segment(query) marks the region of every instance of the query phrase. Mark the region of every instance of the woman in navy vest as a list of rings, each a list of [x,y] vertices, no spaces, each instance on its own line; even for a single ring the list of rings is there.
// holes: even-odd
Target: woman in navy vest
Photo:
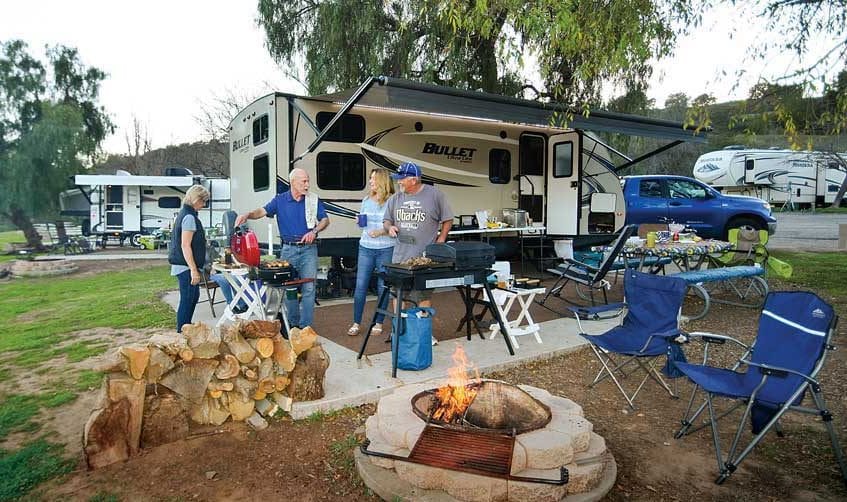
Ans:
[[[204,207],[209,199],[210,195],[207,189],[199,185],[193,185],[187,191],[183,199],[183,204],[174,224],[169,250],[168,260],[171,265],[171,275],[177,277],[179,285],[180,299],[177,311],[177,332],[181,332],[183,324],[191,324],[194,311],[200,295],[199,284],[202,280],[201,271],[205,265],[206,255],[206,242],[204,228],[198,217],[198,210]]]

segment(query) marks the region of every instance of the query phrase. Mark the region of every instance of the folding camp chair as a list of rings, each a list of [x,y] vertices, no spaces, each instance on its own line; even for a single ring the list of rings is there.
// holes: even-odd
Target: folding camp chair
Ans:
[[[706,342],[703,365],[679,363],[675,366],[696,385],[680,429],[676,435],[677,439],[704,427],[691,428],[694,422],[707,408],[719,473],[716,483],[722,484],[772,428],[776,428],[778,434],[782,434],[778,421],[788,410],[818,415],[828,430],[834,453],[844,479],[847,484],[847,466],[832,423],[832,414],[826,407],[817,376],[825,360],[826,352],[835,348],[829,343],[838,321],[833,308],[816,295],[809,292],[773,292],[768,295],[759,320],[758,334],[751,348],[728,336],[705,333],[690,333]],[[730,370],[707,366],[709,343],[736,343],[744,349],[744,354]],[[718,421],[746,402],[745,408],[726,457],[722,457],[718,426]],[[712,400],[716,395],[739,401],[730,410],[718,416]],[[754,437],[750,443],[736,456],[743,428],[749,417]],[[707,400],[691,415],[697,388],[705,390]],[[810,390],[815,408],[801,406],[806,390]],[[746,366],[746,372],[739,371],[742,366]]]
[[[564,263],[553,269],[546,270],[559,277],[550,289],[538,303],[544,307],[550,297],[554,296],[564,300],[561,294],[564,287],[571,281],[575,284],[585,286],[588,290],[589,299],[592,306],[596,304],[593,291],[598,290],[602,291],[604,304],[609,304],[606,291],[611,285],[605,278],[623,249],[624,245],[629,237],[635,232],[636,226],[628,225],[623,228],[618,236],[612,243],[608,252],[598,266],[595,266],[572,259],[566,259]]]
[[[611,378],[631,408],[635,408],[634,401],[647,380],[651,378],[664,388],[672,397],[676,397],[656,367],[659,357],[667,355],[672,359],[684,359],[680,348],[673,340],[681,335],[679,327],[680,313],[687,286],[684,280],[671,276],[660,276],[626,269],[624,280],[624,302],[605,306],[569,308],[577,319],[580,335],[587,340],[602,366],[590,387],[607,378]],[[600,335],[588,335],[582,327],[581,319],[599,319],[615,311],[622,312],[624,308],[626,312],[620,325]],[[625,377],[640,368],[646,373],[631,396],[625,391],[616,374]],[[674,376],[670,363],[664,368],[667,375]],[[620,363],[615,360],[616,355],[626,357]],[[627,371],[631,365],[635,365],[632,371]]]
[[[728,234],[728,240],[732,245],[731,250],[713,258],[714,264],[722,266],[749,265],[758,264],[764,266],[768,259],[769,255],[766,245],[769,237],[767,230],[757,230],[749,226],[741,226],[743,227],[729,229]]]

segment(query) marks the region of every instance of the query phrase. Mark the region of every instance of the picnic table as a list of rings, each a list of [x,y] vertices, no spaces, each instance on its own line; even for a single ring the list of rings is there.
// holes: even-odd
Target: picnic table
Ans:
[[[622,252],[625,256],[637,259],[639,263],[639,269],[643,267],[648,257],[663,258],[670,258],[682,271],[699,270],[707,260],[709,254],[726,252],[732,248],[732,243],[711,239],[705,239],[700,241],[688,240],[683,240],[664,243],[656,243],[654,247],[647,247],[645,240],[625,244]]]

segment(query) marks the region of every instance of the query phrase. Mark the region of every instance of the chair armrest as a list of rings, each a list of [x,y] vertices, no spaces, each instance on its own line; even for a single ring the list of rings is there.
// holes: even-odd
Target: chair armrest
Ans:
[[[746,350],[750,350],[749,346],[734,338],[729,336],[706,332],[691,332],[686,334],[691,338],[698,338],[707,343],[724,344],[727,342],[731,342],[736,344]]]
[[[602,319],[606,319],[616,317],[627,307],[626,303],[615,303],[611,304],[591,307],[575,306],[565,307],[569,310],[576,316],[585,319],[591,319],[595,320]],[[611,311],[616,311],[612,314],[606,314]]]
[[[583,268],[589,271],[594,272],[599,270],[597,266],[593,265],[583,262],[581,262],[572,258],[564,259],[567,265],[566,269],[573,267],[573,266]]]
[[[774,376],[780,378],[785,378],[790,374],[798,376],[813,384],[818,383],[815,379],[805,374],[786,368],[754,362],[745,359],[741,359],[741,362],[750,366],[758,368],[759,372],[767,376]]]
[[[651,343],[654,337],[669,339],[667,338],[673,338],[672,342],[682,343],[682,341],[677,340],[678,336],[686,334],[683,331],[677,328],[676,328],[662,332],[654,333],[649,335],[645,343],[639,351],[639,352],[647,349]]]

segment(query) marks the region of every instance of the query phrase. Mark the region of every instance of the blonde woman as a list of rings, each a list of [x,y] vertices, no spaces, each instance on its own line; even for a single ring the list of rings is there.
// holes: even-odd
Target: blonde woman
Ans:
[[[191,323],[194,311],[199,298],[199,284],[202,280],[201,271],[205,265],[206,253],[206,242],[204,228],[198,217],[198,210],[204,207],[210,196],[208,190],[200,185],[193,185],[187,191],[183,199],[183,205],[174,223],[169,250],[168,260],[171,265],[171,275],[177,277],[179,285],[180,297],[177,313],[177,332],[181,332],[183,325]]]
[[[359,245],[356,285],[354,295],[353,325],[348,329],[348,335],[355,336],[359,334],[368,289],[373,271],[382,271],[384,264],[391,262],[395,241],[383,227],[383,218],[387,201],[394,193],[394,188],[388,170],[378,168],[371,171],[369,182],[369,195],[363,199],[358,221],[359,225],[363,229]],[[372,332],[375,336],[381,334],[384,316],[380,313],[377,318],[377,323]],[[382,278],[378,280],[377,295],[381,293],[384,287]]]

